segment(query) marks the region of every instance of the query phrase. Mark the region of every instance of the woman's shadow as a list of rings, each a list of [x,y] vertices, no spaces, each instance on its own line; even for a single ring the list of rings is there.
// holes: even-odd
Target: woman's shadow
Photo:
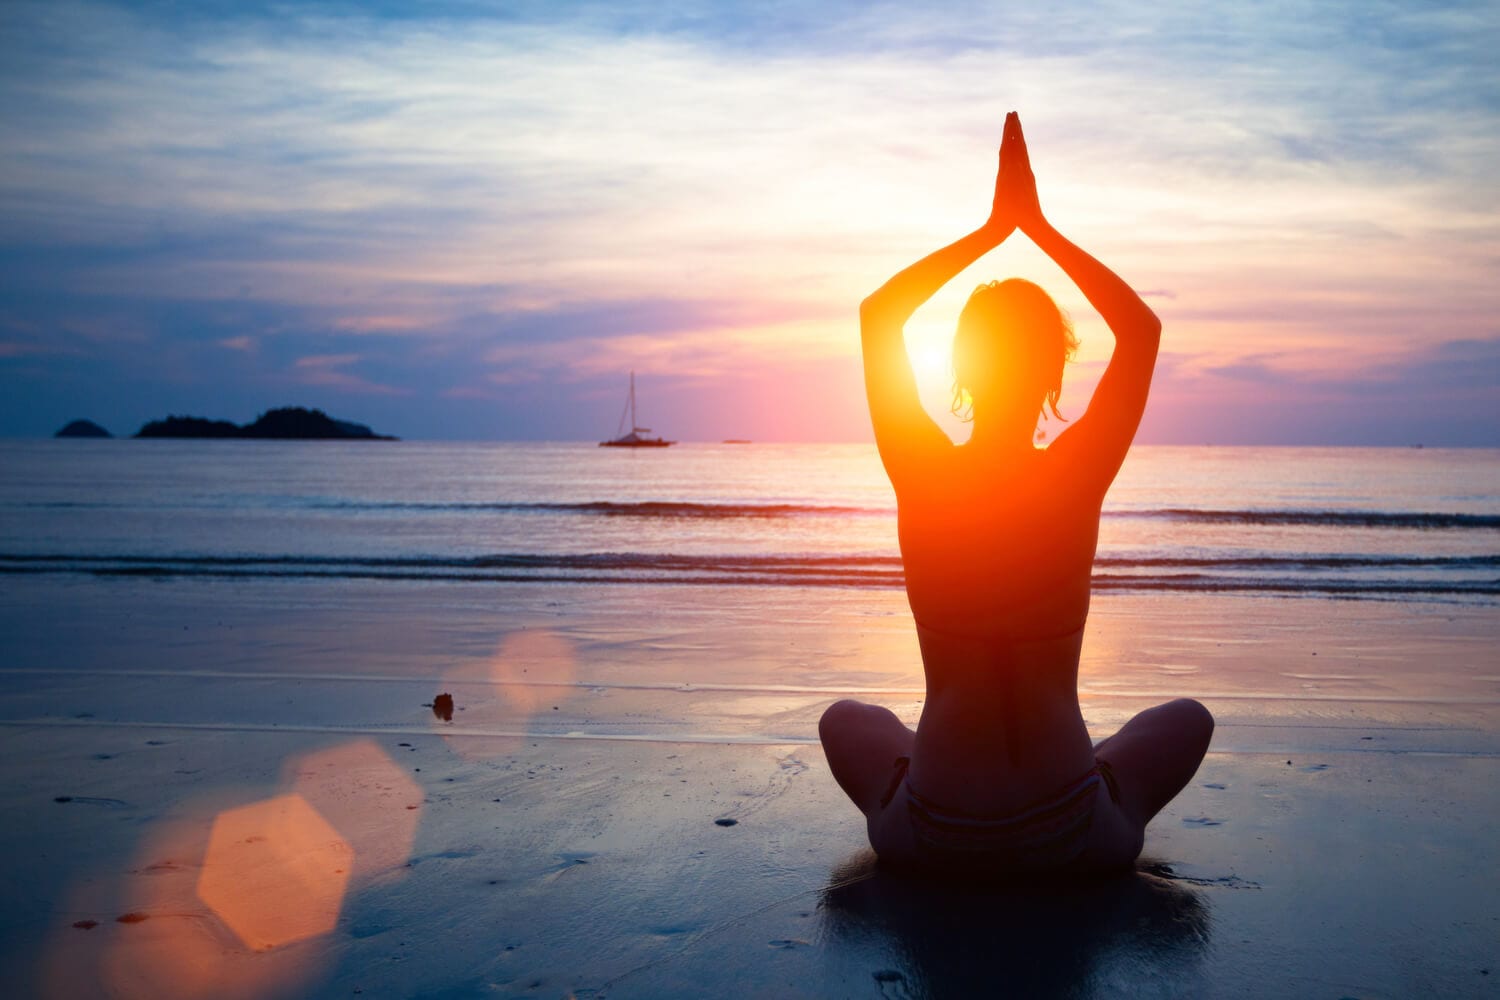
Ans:
[[[960,882],[942,882],[885,869],[866,850],[835,869],[820,906],[825,937],[866,955],[873,949],[882,954],[885,965],[872,973],[881,992],[893,997],[1013,995],[1031,997],[1113,995],[1151,981],[1178,996],[1199,979],[1197,967],[1207,949],[1210,929],[1209,906],[1200,894],[1174,881],[1169,867],[1142,861],[1141,868],[1106,880],[1087,882],[1050,881],[1002,887]]]

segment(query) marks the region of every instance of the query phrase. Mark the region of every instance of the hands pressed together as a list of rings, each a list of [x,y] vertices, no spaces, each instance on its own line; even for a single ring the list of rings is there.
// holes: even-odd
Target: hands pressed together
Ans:
[[[1035,180],[1019,118],[1017,112],[1009,112],[1006,117],[999,158],[1000,162],[991,214],[984,228],[992,233],[997,242],[1002,241],[1017,229],[1030,235],[1034,228],[1044,221],[1037,194]]]

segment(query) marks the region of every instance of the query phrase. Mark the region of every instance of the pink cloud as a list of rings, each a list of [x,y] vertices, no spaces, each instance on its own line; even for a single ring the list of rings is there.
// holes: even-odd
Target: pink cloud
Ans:
[[[376,383],[361,376],[341,369],[361,361],[358,354],[307,355],[296,360],[294,366],[298,381],[305,385],[329,387],[352,393],[380,395],[410,395],[411,389]]]

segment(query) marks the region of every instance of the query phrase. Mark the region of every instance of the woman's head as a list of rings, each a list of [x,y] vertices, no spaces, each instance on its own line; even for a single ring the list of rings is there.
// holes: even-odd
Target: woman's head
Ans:
[[[1061,389],[1064,364],[1071,358],[1079,345],[1067,316],[1043,289],[1028,280],[1014,278],[980,285],[970,297],[959,318],[952,356],[955,374],[953,412],[970,419],[975,409],[1024,411],[1032,420],[1039,409],[1045,419],[1045,407],[1062,420],[1057,404]]]

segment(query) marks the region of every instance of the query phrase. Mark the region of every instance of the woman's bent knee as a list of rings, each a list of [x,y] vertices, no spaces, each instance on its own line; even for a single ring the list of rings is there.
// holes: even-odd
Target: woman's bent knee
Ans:
[[[1215,721],[1211,713],[1202,703],[1190,698],[1181,698],[1169,703],[1178,719],[1178,723],[1185,735],[1190,737],[1206,751],[1215,727]]]
[[[847,732],[850,726],[855,723],[869,706],[852,699],[842,699],[829,706],[821,716],[819,724],[819,737],[822,742],[827,743],[831,737],[841,732]]]

